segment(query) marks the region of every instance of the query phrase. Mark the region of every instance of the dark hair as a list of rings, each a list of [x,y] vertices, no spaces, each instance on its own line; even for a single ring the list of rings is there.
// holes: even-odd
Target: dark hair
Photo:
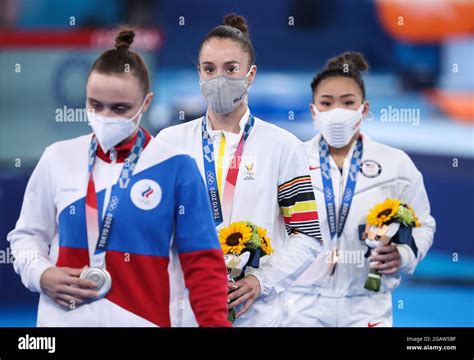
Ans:
[[[230,14],[225,16],[223,23],[213,29],[205,36],[200,45],[199,50],[200,55],[203,46],[208,40],[212,38],[230,39],[239,43],[244,51],[249,55],[250,65],[253,65],[255,61],[255,52],[251,41],[249,35],[247,23],[244,17],[234,14]]]
[[[136,33],[130,29],[122,29],[115,38],[115,49],[108,50],[101,54],[92,66],[91,71],[96,71],[103,74],[122,74],[129,69],[130,73],[138,79],[145,95],[150,91],[150,84],[149,73],[146,65],[141,56],[135,52],[128,50],[133,41]]]
[[[341,76],[353,79],[361,89],[363,99],[364,101],[366,95],[364,82],[362,78],[361,73],[369,68],[368,62],[362,54],[358,52],[344,52],[344,53],[328,60],[325,66],[313,79],[311,83],[311,88],[314,95],[318,86],[322,80],[332,77]]]

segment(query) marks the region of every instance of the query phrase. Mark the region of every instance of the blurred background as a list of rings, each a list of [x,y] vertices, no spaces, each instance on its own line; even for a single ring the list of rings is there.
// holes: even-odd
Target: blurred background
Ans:
[[[85,106],[85,81],[92,63],[101,52],[112,47],[117,25],[128,24],[138,29],[133,48],[143,55],[151,71],[155,101],[144,119],[144,126],[154,134],[164,127],[193,119],[205,113],[205,103],[200,95],[196,65],[197,51],[201,39],[231,11],[247,17],[255,50],[258,73],[250,93],[249,103],[254,115],[287,129],[304,141],[315,135],[308,109],[311,100],[310,81],[328,58],[347,50],[362,51],[372,68],[365,78],[372,113],[363,126],[363,131],[373,139],[406,150],[423,174],[434,217],[438,225],[433,248],[412,277],[405,277],[393,297],[395,326],[474,326],[474,320],[474,196],[474,1],[437,0],[389,1],[365,0],[253,0],[201,1],[182,0],[0,0],[0,326],[35,326],[37,295],[26,290],[13,270],[6,235],[13,228],[18,217],[27,181],[44,148],[53,142],[81,135],[92,131],[80,111]]]

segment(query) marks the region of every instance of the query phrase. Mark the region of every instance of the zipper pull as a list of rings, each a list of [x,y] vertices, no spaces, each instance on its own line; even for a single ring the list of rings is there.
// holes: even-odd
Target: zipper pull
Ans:
[[[117,160],[117,152],[114,147],[110,151],[110,159],[113,164],[115,164]]]

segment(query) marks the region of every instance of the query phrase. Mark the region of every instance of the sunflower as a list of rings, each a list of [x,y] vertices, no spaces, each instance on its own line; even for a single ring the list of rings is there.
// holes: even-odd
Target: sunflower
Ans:
[[[407,206],[408,208],[412,213],[414,219],[415,227],[421,227],[421,223],[417,217],[412,206],[408,205]]]
[[[274,251],[270,243],[270,238],[266,235],[267,230],[263,228],[258,227],[257,229],[257,233],[261,239],[261,249],[264,254],[264,255],[268,255],[272,253]]]
[[[367,224],[372,225],[379,227],[383,225],[388,223],[397,213],[401,202],[396,199],[386,199],[383,203],[375,205],[375,207],[371,209],[367,217]]]
[[[245,243],[249,240],[252,234],[251,228],[247,226],[244,222],[236,222],[231,224],[227,227],[223,228],[219,231],[219,240],[224,254],[233,253],[240,254],[245,247]]]

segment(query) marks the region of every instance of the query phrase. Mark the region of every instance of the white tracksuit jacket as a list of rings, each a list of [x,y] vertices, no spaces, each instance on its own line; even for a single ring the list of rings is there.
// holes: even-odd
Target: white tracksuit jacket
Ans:
[[[422,225],[420,228],[414,228],[412,233],[417,250],[405,244],[397,244],[402,260],[401,272],[412,274],[417,266],[426,255],[432,244],[435,230],[435,221],[430,214],[430,207],[422,176],[406,153],[400,150],[378,143],[363,135],[363,156],[350,211],[339,244],[341,259],[333,276],[329,276],[327,258],[336,244],[325,240],[324,250],[292,286],[289,292],[280,299],[284,314],[281,325],[286,326],[366,326],[392,326],[391,292],[400,284],[400,272],[391,276],[383,275],[380,292],[376,293],[363,289],[369,269],[369,260],[363,257],[367,250],[365,243],[360,240],[358,226],[365,223],[365,219],[372,207],[388,198],[395,198],[405,201],[412,206]],[[330,235],[324,198],[319,159],[319,142],[322,136],[318,135],[305,144],[310,163],[312,181],[318,206],[323,239],[330,239]],[[347,179],[354,143],[344,162],[342,174],[331,157],[330,160],[333,186],[337,215],[341,202],[341,198]]]
[[[227,275],[205,187],[194,160],[173,147],[158,141],[149,142],[140,157],[117,209],[109,236],[109,244],[105,257],[105,265],[112,277],[112,288],[106,297],[70,310],[63,309],[42,291],[40,281],[42,273],[52,266],[82,268],[89,265],[90,256],[95,250],[97,239],[88,239],[85,221],[85,207],[88,179],[88,153],[92,135],[88,134],[74,139],[58,142],[47,148],[30,178],[25,193],[21,214],[15,228],[7,236],[16,259],[13,266],[27,288],[40,293],[38,313],[38,326],[142,326],[156,326],[165,327],[174,325],[174,314],[185,287],[173,278],[177,276],[169,262],[170,252],[180,259],[188,288],[192,294],[192,303],[200,325],[227,326]],[[110,161],[109,157],[102,159],[98,155],[93,169],[99,214],[103,213],[109,198],[111,187],[116,185],[124,160]],[[179,207],[189,210],[182,214]]]
[[[231,219],[226,219],[217,229],[236,221],[250,221],[266,229],[275,251],[272,255],[263,257],[259,269],[247,268],[247,274],[253,274],[259,279],[262,291],[262,297],[255,302],[247,313],[235,321],[234,326],[276,326],[281,315],[279,307],[274,302],[278,294],[288,287],[307,267],[321,250],[318,216],[308,169],[308,162],[303,143],[290,133],[274,125],[255,118],[255,124],[245,144],[232,207]],[[164,129],[156,136],[156,140],[160,140],[175,146],[194,157],[204,178],[204,168],[202,148],[202,117],[189,122]],[[224,132],[226,140],[222,179],[225,179],[231,161],[235,152],[249,114],[248,109],[240,121],[241,134],[235,134]],[[194,326],[192,313],[185,298],[182,326]],[[213,141],[214,153],[218,151],[222,131],[213,131],[208,121],[207,127]]]

